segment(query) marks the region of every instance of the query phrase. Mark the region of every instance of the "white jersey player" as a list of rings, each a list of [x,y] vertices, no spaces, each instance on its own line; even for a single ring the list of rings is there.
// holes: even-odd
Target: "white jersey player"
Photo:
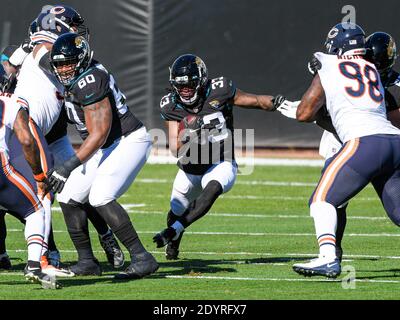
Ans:
[[[400,198],[392,192],[400,187],[400,152],[400,130],[391,125],[387,119],[384,98],[384,89],[375,66],[364,59],[365,49],[365,34],[359,26],[341,23],[332,28],[325,43],[328,54],[316,53],[315,57],[319,60],[321,67],[303,98],[297,110],[297,120],[308,122],[314,121],[319,110],[325,103],[332,120],[333,126],[339,138],[344,144],[338,153],[326,162],[321,178],[310,200],[310,212],[314,220],[320,254],[318,258],[303,264],[296,264],[292,267],[297,273],[310,276],[319,275],[336,278],[341,272],[340,262],[336,255],[336,229],[337,221],[336,208],[353,197],[369,183],[373,183],[384,205],[386,211],[393,221],[397,219],[392,217],[400,213]]]

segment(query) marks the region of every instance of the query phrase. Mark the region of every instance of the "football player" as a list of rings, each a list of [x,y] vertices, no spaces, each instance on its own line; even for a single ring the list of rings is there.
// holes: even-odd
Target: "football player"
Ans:
[[[384,89],[375,65],[365,59],[365,33],[359,26],[354,24],[340,23],[333,27],[328,34],[325,44],[326,53],[318,52],[314,54],[321,66],[311,85],[304,95],[297,109],[297,120],[304,122],[316,121],[318,112],[325,103],[339,139],[343,142],[343,148],[325,163],[321,178],[310,199],[310,213],[314,221],[319,250],[319,257],[307,263],[293,264],[294,272],[308,276],[320,275],[336,278],[341,272],[340,262],[336,254],[336,238],[337,216],[336,208],[351,199],[370,182],[377,186],[378,193],[389,216],[396,224],[400,226],[400,199],[396,193],[400,185],[400,130],[387,121],[384,97]]]
[[[31,126],[29,120],[29,107],[27,101],[7,93],[3,93],[4,86],[9,80],[2,65],[0,63],[0,109],[1,113],[0,134],[0,156],[2,164],[0,172],[0,205],[8,212],[25,220],[25,237],[27,241],[28,253],[28,261],[24,271],[25,278],[31,282],[36,282],[51,287],[52,281],[49,276],[42,272],[40,262],[45,229],[44,220],[44,211],[41,201],[45,196],[49,188],[48,182],[45,174],[42,169],[41,162],[40,151],[31,130]],[[15,169],[9,161],[10,145],[10,140],[14,134],[22,146],[22,151],[31,169],[33,175],[36,182],[34,188],[25,176]]]
[[[63,93],[64,89],[52,73],[49,63],[49,56],[52,45],[59,35],[70,32],[76,32],[89,38],[88,29],[84,24],[84,20],[78,12],[69,6],[59,5],[54,7],[49,6],[33,21],[29,29],[31,43],[27,45],[28,41],[24,41],[20,48],[8,60],[14,65],[22,64],[18,77],[18,82],[15,92],[22,96],[28,96],[32,102],[31,116],[42,132],[46,135],[46,139],[56,164],[61,164],[75,153],[67,136],[67,117],[63,107],[64,101]],[[86,203],[81,206],[86,210],[89,218],[98,232],[100,242],[106,253],[109,263],[117,268],[122,267],[124,260],[124,255],[111,231],[105,222],[93,207]],[[48,257],[52,262],[53,253],[59,258],[58,251],[49,253]],[[43,264],[47,263],[46,255],[43,256]],[[77,269],[75,274],[79,275],[81,270]],[[76,234],[77,241],[79,242],[80,235]],[[46,221],[50,224],[50,217]],[[48,268],[43,268],[45,272]]]
[[[397,56],[396,44],[392,36],[384,32],[376,32],[367,37],[366,42],[366,59],[372,62],[377,68],[383,85],[385,89],[385,100],[387,117],[395,127],[400,128],[400,76],[398,72],[393,69]],[[321,139],[319,153],[327,160],[333,156],[342,148],[342,144],[331,122],[330,115],[326,113],[323,125],[317,118],[317,123],[327,130],[325,130]],[[341,262],[343,253],[342,246],[342,241],[347,219],[346,215],[347,202],[337,208],[336,252],[337,256]],[[290,118],[295,118],[295,114],[298,104],[294,102],[285,101],[283,105],[277,109]],[[311,73],[315,75],[320,68],[319,61],[314,58],[309,65]],[[382,193],[378,185],[373,185],[377,189],[378,195]]]
[[[159,248],[166,245],[166,259],[178,259],[179,247],[184,230],[197,220],[206,214],[220,195],[227,192],[233,187],[237,173],[237,166],[234,155],[233,126],[233,106],[273,111],[285,99],[281,96],[257,95],[247,93],[235,87],[234,83],[226,77],[209,78],[205,63],[198,56],[191,54],[184,54],[175,60],[170,69],[170,78],[171,92],[162,98],[160,104],[161,117],[167,122],[169,148],[174,155],[179,157],[178,164],[179,170],[174,182],[170,203],[170,210],[167,215],[167,228],[154,236],[153,240]]]
[[[124,272],[116,275],[117,279],[141,278],[155,272],[158,268],[158,264],[154,258],[143,246],[127,213],[117,200],[129,187],[146,161],[151,148],[151,138],[143,124],[128,108],[125,97],[118,87],[114,78],[102,64],[92,58],[93,54],[86,39],[74,33],[68,33],[59,37],[54,44],[51,53],[51,64],[55,75],[66,90],[66,108],[69,120],[74,123],[77,130],[84,141],[75,154],[69,159],[49,172],[49,180],[55,192],[65,191],[58,195],[58,200],[63,211],[67,225],[84,232],[86,244],[79,252],[79,267],[100,271],[100,267],[93,254],[89,240],[86,213],[79,205],[88,201],[97,210],[131,254],[131,263]],[[68,227],[72,237],[72,229]]]

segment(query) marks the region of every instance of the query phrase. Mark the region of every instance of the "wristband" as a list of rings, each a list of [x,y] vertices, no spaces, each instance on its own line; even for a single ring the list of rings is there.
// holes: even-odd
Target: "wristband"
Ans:
[[[64,167],[70,171],[71,172],[76,168],[82,164],[79,158],[75,155],[68,160],[64,163]]]
[[[41,182],[45,180],[46,178],[45,174],[42,172],[39,174],[34,174],[34,180],[37,182]]]

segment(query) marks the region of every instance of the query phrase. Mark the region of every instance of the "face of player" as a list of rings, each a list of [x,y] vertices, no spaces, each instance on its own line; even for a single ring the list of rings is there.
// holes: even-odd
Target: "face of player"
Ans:
[[[64,62],[58,62],[56,67],[57,73],[61,82],[64,84],[69,84],[74,78],[76,71],[76,69],[77,63],[73,63],[66,61]]]
[[[187,81],[183,83],[174,83],[173,85],[178,94],[183,102],[188,103],[193,103],[197,98],[197,92],[199,88],[199,81],[195,80],[190,80],[192,81]]]

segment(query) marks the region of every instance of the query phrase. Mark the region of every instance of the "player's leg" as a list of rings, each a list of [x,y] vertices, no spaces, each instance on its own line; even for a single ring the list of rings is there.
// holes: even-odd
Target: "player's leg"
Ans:
[[[340,206],[336,208],[337,216],[336,240],[336,255],[340,262],[341,260],[342,262],[343,251],[342,246],[342,242],[345,229],[347,221],[347,209],[348,203],[344,203],[346,204]]]
[[[190,206],[194,204],[195,199],[199,196],[202,190],[201,185],[201,180],[202,176],[198,175],[193,175],[185,173],[184,171],[180,169],[177,174],[174,181],[170,202],[170,210],[167,215],[167,228],[153,237],[153,242],[157,243],[157,247],[161,247],[167,244],[166,251],[166,258],[169,260],[177,260],[179,253],[179,247],[184,232],[182,231],[178,237],[169,241],[170,237],[163,237],[172,231],[175,235],[175,231],[171,229],[173,224],[183,215]]]
[[[98,233],[100,243],[106,254],[108,262],[116,268],[118,268],[122,266],[124,262],[124,258],[123,253],[118,244],[110,229],[104,220],[89,203],[85,203],[82,208],[87,212],[87,217],[93,225]],[[52,142],[49,147],[54,157],[54,161],[56,165],[60,165],[72,157],[75,153],[71,144],[67,136],[62,136],[62,137]],[[58,251],[49,250],[49,259],[53,256],[57,258]]]
[[[89,203],[94,206],[103,218],[111,228],[115,235],[128,250],[131,257],[131,263],[124,272],[116,276],[116,278],[140,278],[155,272],[158,268],[158,264],[152,255],[144,248],[130,219],[128,214],[125,210],[116,200],[128,189],[147,160],[151,147],[151,142],[150,137],[147,133],[145,127],[130,134],[126,137],[114,143],[109,147],[102,151],[102,158],[90,191],[89,198]],[[103,188],[106,184],[109,188]]]
[[[57,195],[57,199],[61,207],[69,235],[78,254],[78,260],[77,264],[71,266],[70,269],[75,275],[101,275],[101,269],[99,263],[95,257],[92,250],[88,227],[88,221],[86,212],[82,205],[87,202],[91,186],[95,176],[100,155],[96,153],[89,161],[75,169],[71,174],[66,183],[62,192]]]
[[[202,190],[197,198],[191,203],[189,207],[184,213],[171,227],[162,231],[156,239],[157,240],[163,239],[163,242],[159,241],[160,244],[167,242],[168,243],[178,238],[180,234],[183,230],[202,217],[208,212],[218,197],[223,193],[227,192],[232,188],[236,178],[237,170],[237,164],[226,161],[221,163],[214,165],[202,176],[201,180]]]
[[[372,183],[375,189],[381,200],[385,210],[388,216],[395,225],[400,226],[400,170],[396,170],[393,174],[376,178]]]
[[[0,205],[5,208],[14,215],[25,220],[25,238],[27,242],[28,256],[28,261],[24,271],[26,279],[32,282],[46,283],[48,284],[52,283],[50,277],[42,272],[40,261],[43,245],[45,228],[44,223],[44,211],[40,201],[37,196],[36,192],[28,180],[11,165],[6,157],[0,153],[2,163],[2,167],[0,171],[0,183],[2,187],[0,193]]]
[[[336,256],[336,239],[337,217],[336,207],[347,201],[354,196],[365,187],[374,175],[380,170],[382,163],[374,154],[377,147],[380,142],[379,139],[370,139],[367,137],[353,140],[346,143],[339,153],[329,161],[327,161],[321,178],[310,200],[310,215],[314,218],[314,222],[318,244],[320,249],[319,258],[315,259],[308,263],[302,264],[294,264],[293,269],[298,273],[311,276],[314,275],[324,275],[330,277],[335,277],[341,273],[340,263]],[[366,164],[365,159],[370,159]]]
[[[0,269],[7,270],[11,269],[11,262],[6,250],[6,242],[7,232],[5,218],[5,211],[0,210]]]
[[[92,206],[88,203],[83,204],[83,208],[86,212],[89,220],[95,228],[98,234],[99,241],[106,255],[108,263],[115,268],[119,268],[123,266],[124,262],[124,255],[112,231],[97,210],[97,209]]]

